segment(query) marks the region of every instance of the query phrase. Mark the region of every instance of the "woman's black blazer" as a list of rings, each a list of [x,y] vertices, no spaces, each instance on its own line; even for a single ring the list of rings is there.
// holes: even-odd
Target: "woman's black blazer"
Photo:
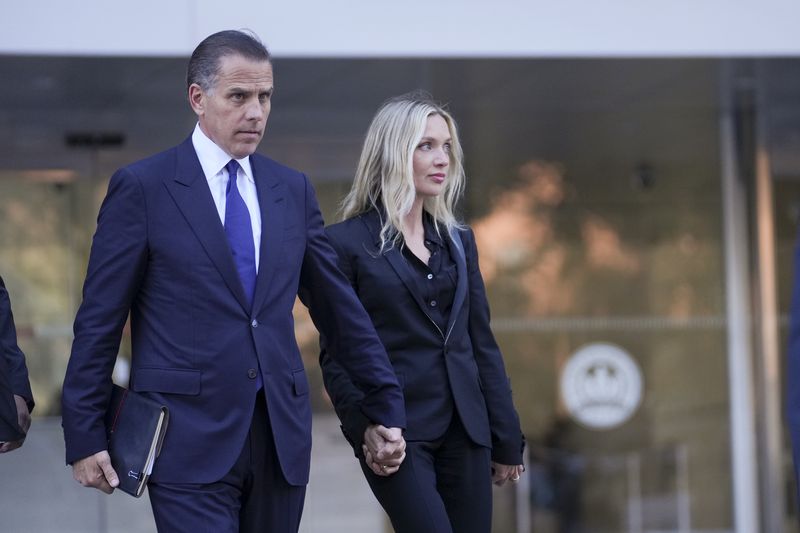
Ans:
[[[418,279],[396,245],[380,254],[380,216],[374,210],[326,228],[326,233],[339,258],[339,266],[348,278],[369,315],[391,361],[404,392],[407,421],[404,437],[407,441],[434,440],[445,434],[455,410],[473,442],[492,449],[492,460],[504,464],[522,464],[523,439],[501,353],[490,328],[490,316],[473,233],[469,228],[456,231],[446,239],[452,257],[456,263],[458,276],[455,294],[446,330],[442,330],[427,314]],[[345,370],[328,355],[337,348],[322,337],[320,359],[325,386],[342,423],[343,431],[359,456],[365,428],[371,422],[360,412],[359,403],[362,395]]]

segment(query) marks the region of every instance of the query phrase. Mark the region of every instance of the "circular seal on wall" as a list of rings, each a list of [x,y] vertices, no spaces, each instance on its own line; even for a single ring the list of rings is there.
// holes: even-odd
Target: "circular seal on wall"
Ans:
[[[571,356],[564,367],[561,375],[560,386],[563,401],[570,415],[579,423],[592,429],[611,429],[624,423],[632,417],[641,402],[643,389],[643,380],[639,367],[631,356],[624,350],[618,346],[606,343],[594,343],[582,347]]]

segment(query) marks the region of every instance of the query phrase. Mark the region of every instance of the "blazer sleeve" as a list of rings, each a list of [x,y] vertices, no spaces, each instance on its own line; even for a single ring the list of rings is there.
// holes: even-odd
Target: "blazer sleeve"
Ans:
[[[111,178],[108,191],[100,210],[91,249],[87,273],[83,289],[83,299],[74,322],[74,339],[62,390],[62,419],[66,448],[66,460],[68,464],[103,450],[107,448],[104,414],[110,399],[112,385],[111,376],[119,348],[122,332],[135,296],[145,271],[147,255],[147,219],[144,190],[139,178],[129,170],[121,169]]]
[[[7,367],[10,386],[13,393],[25,399],[29,410],[33,411],[34,401],[29,380],[29,376],[24,354],[18,346],[16,330],[9,295],[1,277],[0,280],[0,351]]]
[[[319,360],[324,384],[336,412],[341,422],[341,428],[344,435],[353,448],[357,457],[363,456],[362,447],[364,434],[371,421],[362,411],[360,405],[364,394],[355,386],[345,370],[331,356],[325,336],[320,335],[320,353]],[[338,257],[338,267],[348,279],[353,289],[357,291],[357,279],[351,263],[337,238],[331,232],[325,231]]]
[[[523,464],[524,439],[520,426],[519,418],[513,404],[510,382],[505,369],[502,355],[490,327],[490,312],[483,281],[479,267],[478,253],[473,232],[469,228],[461,233],[467,266],[469,290],[469,333],[475,359],[477,363],[489,417],[492,440],[492,461],[503,464],[514,465]]]
[[[325,234],[323,220],[310,183],[306,180],[306,202],[308,235],[306,252],[301,270],[299,295],[301,300],[308,308],[312,319],[325,343],[328,356],[338,364],[361,394],[360,410],[367,419],[388,427],[406,428],[406,420],[403,394],[386,352],[375,331],[371,321],[345,275],[338,268],[337,256]]]

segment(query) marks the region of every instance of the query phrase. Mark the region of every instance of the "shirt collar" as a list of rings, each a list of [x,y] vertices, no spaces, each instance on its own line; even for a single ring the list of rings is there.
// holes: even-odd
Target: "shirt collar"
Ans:
[[[424,236],[425,240],[429,241],[440,247],[444,246],[443,245],[443,241],[439,233],[437,233],[435,224],[432,216],[429,213],[425,212],[423,214],[423,218]]]
[[[227,153],[209,138],[205,134],[197,123],[192,134],[192,142],[205,176],[209,180],[221,173],[225,166],[232,158]],[[252,168],[250,162],[249,155],[241,159],[237,159],[246,177],[249,181],[254,183]]]

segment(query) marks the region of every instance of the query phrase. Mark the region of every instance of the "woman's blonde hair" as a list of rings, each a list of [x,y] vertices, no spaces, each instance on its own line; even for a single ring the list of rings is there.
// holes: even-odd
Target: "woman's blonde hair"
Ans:
[[[341,211],[344,220],[375,208],[383,219],[380,235],[381,252],[400,242],[404,216],[410,212],[416,195],[413,173],[413,155],[426,129],[428,117],[435,115],[441,116],[447,124],[450,136],[450,160],[443,192],[437,196],[424,198],[423,209],[435,220],[437,232],[442,225],[449,231],[460,226],[454,215],[454,207],[463,190],[465,180],[462,149],[458,139],[456,124],[450,114],[441,106],[436,103],[428,93],[418,91],[392,98],[384,103],[374,117],[368,129],[352,187],[342,203]]]

